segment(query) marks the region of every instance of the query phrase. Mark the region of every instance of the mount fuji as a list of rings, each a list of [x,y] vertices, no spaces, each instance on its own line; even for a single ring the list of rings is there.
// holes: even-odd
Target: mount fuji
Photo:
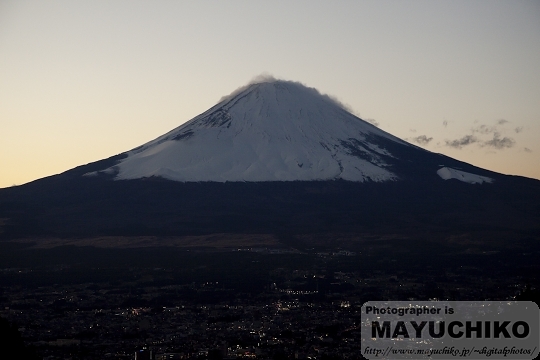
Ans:
[[[315,236],[336,245],[336,239],[433,237],[448,239],[462,236],[477,238],[540,238],[540,181],[488,171],[443,155],[430,152],[406,142],[353,115],[337,101],[299,83],[279,80],[266,80],[247,85],[226,96],[214,107],[158,138],[127,152],[17,187],[0,189],[0,237],[5,239],[34,238],[88,238],[100,236],[127,236],[180,237],[216,234],[248,234],[275,238],[279,241],[308,244]]]
[[[413,157],[421,157],[424,170],[433,174],[438,173],[443,180],[452,178],[471,183],[491,182],[492,178],[436,165],[446,163],[486,174],[486,172],[425,151],[383,131],[351,114],[338,102],[312,88],[288,81],[270,81],[249,85],[224,98],[221,102],[202,114],[164,135],[124,154],[126,157],[107,169],[91,172],[84,175],[113,174],[116,180],[122,180],[158,177],[181,182],[270,181],[323,181],[340,179],[358,182],[372,181],[377,182],[396,181],[410,177],[412,173],[400,168],[399,164]]]

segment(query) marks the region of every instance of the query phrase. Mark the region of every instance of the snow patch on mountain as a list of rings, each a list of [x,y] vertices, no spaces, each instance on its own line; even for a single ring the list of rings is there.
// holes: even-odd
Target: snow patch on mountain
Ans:
[[[437,170],[437,173],[443,180],[456,179],[467,183],[476,184],[476,183],[481,184],[484,182],[490,183],[493,182],[493,179],[488,177],[478,175],[458,170],[447,167],[444,167]]]

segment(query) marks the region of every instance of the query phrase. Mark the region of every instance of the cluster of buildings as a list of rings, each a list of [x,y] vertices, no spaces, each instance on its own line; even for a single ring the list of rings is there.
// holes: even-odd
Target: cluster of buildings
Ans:
[[[311,270],[279,268],[272,271],[269,282],[262,291],[249,293],[228,289],[226,284],[217,281],[183,284],[160,284],[161,269],[137,269],[132,281],[95,283],[91,282],[68,282],[48,285],[14,284],[3,285],[0,297],[0,316],[17,325],[24,340],[43,359],[135,359],[139,360],[208,359],[353,359],[359,358],[361,338],[359,326],[362,303],[371,300],[413,300],[448,299],[452,300],[505,299],[520,290],[522,279],[509,276],[498,278],[487,276],[474,268],[432,273],[427,268],[421,277],[405,271],[384,271],[356,272],[332,271],[319,267]],[[22,274],[29,275],[23,270],[17,271]],[[71,271],[65,268],[59,273]]]

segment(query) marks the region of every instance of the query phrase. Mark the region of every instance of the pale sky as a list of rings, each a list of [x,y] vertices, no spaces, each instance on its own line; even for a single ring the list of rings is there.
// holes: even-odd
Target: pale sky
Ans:
[[[0,1],[0,187],[18,185],[124,152],[156,138],[211,107],[222,97],[264,72],[282,79],[301,82],[339,99],[361,117],[378,123],[381,129],[425,148],[490,170],[540,179],[540,1],[265,1],[82,1]]]

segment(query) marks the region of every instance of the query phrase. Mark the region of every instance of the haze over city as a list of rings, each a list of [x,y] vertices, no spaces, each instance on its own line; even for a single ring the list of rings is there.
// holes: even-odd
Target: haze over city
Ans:
[[[415,145],[497,172],[540,178],[540,147],[537,140],[540,134],[540,22],[540,3],[532,1],[465,1],[427,2],[362,1],[316,2],[308,1],[257,3],[245,1],[212,2],[78,1],[3,1],[0,5],[0,119],[0,187],[18,185],[132,149],[161,135],[208,109],[221,98],[261,74],[299,82],[335,97],[358,116]]]

